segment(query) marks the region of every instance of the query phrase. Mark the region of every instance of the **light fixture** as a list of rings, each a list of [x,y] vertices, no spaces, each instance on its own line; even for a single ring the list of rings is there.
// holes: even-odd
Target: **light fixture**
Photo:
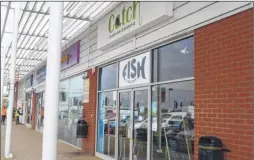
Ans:
[[[186,46],[185,48],[180,51],[180,53],[184,54],[188,54],[191,53],[187,48]]]

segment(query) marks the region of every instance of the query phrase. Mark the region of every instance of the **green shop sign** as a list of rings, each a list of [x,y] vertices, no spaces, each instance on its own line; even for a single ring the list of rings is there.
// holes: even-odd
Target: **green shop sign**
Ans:
[[[142,17],[140,11],[140,2],[132,2],[131,4],[127,6],[123,6],[122,11],[116,14],[111,14],[108,21],[108,29],[109,33],[111,33],[110,37],[113,37],[118,34],[122,32],[131,27],[136,25],[136,21],[138,21],[138,25],[142,25]]]
[[[150,28],[155,26],[160,23],[172,17],[173,13],[173,2],[160,2],[156,1],[152,2],[145,1],[125,1],[127,2],[122,2],[109,13],[102,18],[98,22],[98,27],[97,46],[99,50],[104,50],[130,38]]]

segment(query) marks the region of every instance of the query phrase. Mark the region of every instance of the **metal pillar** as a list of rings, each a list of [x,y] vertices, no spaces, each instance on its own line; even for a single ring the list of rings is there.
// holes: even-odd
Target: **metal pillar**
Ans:
[[[9,99],[7,115],[6,133],[5,146],[5,158],[12,158],[13,156],[11,152],[11,145],[12,127],[12,117],[13,113],[14,97],[14,93],[15,77],[16,63],[17,45],[18,31],[19,13],[20,8],[19,7],[19,2],[15,2],[16,4],[14,14],[14,18],[13,33],[12,48],[11,59],[10,78],[10,82]]]
[[[57,148],[57,144],[58,122],[58,115],[59,93],[60,78],[61,60],[61,50],[62,32],[63,10],[63,2],[50,2],[50,11],[49,30],[48,49],[46,77],[45,101],[45,117],[44,121],[43,140],[42,156],[42,160],[56,160]]]
[[[1,109],[2,111],[3,103],[3,97],[4,83],[5,68],[5,59],[7,52],[6,54],[7,48],[8,47],[4,47],[3,50],[3,57],[4,55],[3,59],[2,64],[1,68],[2,66],[1,71],[1,103],[0,101],[1,105]]]

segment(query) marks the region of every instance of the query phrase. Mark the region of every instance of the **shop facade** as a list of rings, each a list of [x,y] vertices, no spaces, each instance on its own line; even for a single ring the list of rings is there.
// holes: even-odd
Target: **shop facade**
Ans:
[[[77,123],[79,119],[83,117],[83,103],[82,105],[83,97],[83,73],[81,76],[80,74],[73,77],[64,80],[60,82],[60,95],[58,121],[58,138],[61,140],[66,142],[79,148],[82,148],[82,139],[77,139],[76,136]]]
[[[24,124],[29,127],[32,128],[33,114],[32,115],[34,108],[33,110],[34,97],[35,99],[32,88],[33,84],[33,74],[31,74],[26,78],[25,83],[25,90],[24,88],[25,96],[25,103],[24,114],[23,112],[24,116],[23,115],[25,122]]]
[[[113,63],[99,68],[99,81],[97,117],[97,143],[96,150],[97,154],[105,159],[111,158],[116,159],[138,159],[142,160],[151,159],[167,159],[168,156],[180,157],[184,159],[193,158],[194,144],[194,48],[194,36],[187,36],[187,37],[160,47],[145,51],[145,52]],[[181,145],[181,147],[174,148],[175,145]],[[188,137],[183,134],[188,131]]]
[[[33,89],[36,101],[35,103],[36,105],[34,113],[35,115],[35,130],[40,131],[38,132],[43,132],[44,120],[44,115],[45,97],[45,88],[46,70],[46,64],[44,64],[38,68],[34,73],[35,77],[34,78],[34,82]]]
[[[103,53],[99,61],[97,80],[97,90],[95,155],[103,159],[131,160],[136,159],[140,160],[153,159],[169,159],[173,160],[184,159],[198,159],[198,141],[201,136],[216,136],[222,139],[224,144],[231,152],[224,155],[229,159],[247,159],[252,160],[253,154],[253,86],[253,28],[253,9],[244,9],[236,13],[201,24],[192,24],[198,26],[182,31],[177,29],[185,28],[189,25],[191,18],[188,22],[179,24],[173,21],[177,18],[174,2],[124,2],[115,8],[98,22],[97,49]],[[240,146],[244,147],[248,143],[248,151],[243,151]],[[233,126],[244,127],[244,133]],[[238,140],[239,136],[247,138],[246,140]],[[207,8],[204,14],[211,16]],[[159,39],[164,34],[170,36]],[[156,10],[155,4],[159,6],[160,10]],[[241,66],[242,63],[247,63],[245,67]],[[166,26],[163,21],[169,22]],[[247,107],[242,108],[240,103]],[[202,5],[198,1],[196,5]],[[240,125],[240,121],[246,123]]]
[[[253,154],[254,127],[253,120],[253,3],[249,2],[123,2],[90,24],[88,28],[72,41],[74,45],[79,39],[79,54],[72,56],[75,60],[69,61],[69,54],[63,54],[59,99],[59,121],[58,138],[81,149],[86,153],[91,154],[103,159],[132,160],[155,159],[162,160],[171,158],[171,160],[186,159],[198,159],[198,141],[201,136],[211,135],[219,137],[231,152],[225,154],[226,159],[241,159],[252,160]],[[89,128],[87,139],[76,139],[75,131],[76,123],[79,118],[83,118],[88,122]]]

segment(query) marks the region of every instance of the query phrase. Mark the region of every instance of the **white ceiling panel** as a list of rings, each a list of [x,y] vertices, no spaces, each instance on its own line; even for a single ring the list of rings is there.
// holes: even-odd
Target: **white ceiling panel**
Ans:
[[[1,2],[1,50],[3,50],[3,47],[7,47],[8,50],[5,62],[7,70],[6,69],[5,73],[6,84],[9,80],[10,56],[12,51],[11,49],[13,26],[14,13],[14,9],[17,3],[20,5],[19,23],[18,34],[18,44],[17,62],[16,62],[18,70],[20,71],[15,74],[19,75],[19,79],[24,77],[38,65],[46,59],[47,55],[48,40],[47,42],[48,35],[49,9],[49,2],[32,2],[31,1],[27,2]],[[74,2],[64,2],[63,21],[63,38],[62,43],[66,43],[66,40],[72,39],[74,35],[89,24],[89,20],[93,20],[97,15],[103,11],[107,10],[111,4],[117,2]],[[2,61],[3,56],[1,56]]]

